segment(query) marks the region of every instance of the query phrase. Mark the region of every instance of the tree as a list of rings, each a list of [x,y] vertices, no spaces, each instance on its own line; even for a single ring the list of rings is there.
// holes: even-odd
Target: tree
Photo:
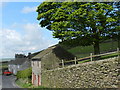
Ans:
[[[110,38],[111,36],[113,40],[117,40],[118,42],[118,48],[120,48],[120,16],[119,18],[120,14],[120,2],[113,2],[115,3],[112,2],[109,4],[113,5],[114,9],[113,10],[114,13],[111,13],[111,15],[109,15],[113,17],[114,16],[116,20],[117,21],[111,24],[114,24],[114,28],[112,28],[112,32],[110,34]]]
[[[113,13],[113,5],[107,2],[107,3],[88,2],[43,2],[43,3],[39,5],[37,9],[38,15],[37,19],[41,21],[40,22],[41,27],[45,27],[53,32],[53,34],[54,38],[58,38],[62,40],[63,41],[69,41],[78,43],[78,45],[93,45],[94,47],[94,54],[99,54],[100,52],[99,43],[104,40],[108,38],[105,37],[109,37],[111,32],[112,32],[114,27],[116,26],[115,23],[119,19],[115,19],[119,16],[116,17],[113,15],[110,14]],[[117,32],[115,29],[115,33]]]

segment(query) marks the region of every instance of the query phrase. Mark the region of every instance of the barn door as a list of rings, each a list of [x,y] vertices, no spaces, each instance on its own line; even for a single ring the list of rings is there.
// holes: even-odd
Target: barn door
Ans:
[[[41,85],[40,75],[38,75],[38,86]]]

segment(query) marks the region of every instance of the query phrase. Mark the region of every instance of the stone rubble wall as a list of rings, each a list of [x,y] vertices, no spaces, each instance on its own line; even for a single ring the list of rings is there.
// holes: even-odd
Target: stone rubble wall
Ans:
[[[112,58],[103,60],[89,62],[81,64],[73,65],[63,68],[52,70],[46,71],[42,71],[42,86],[48,87],[51,88],[118,88],[118,75],[119,77],[118,69],[119,71],[118,65],[119,67],[118,62],[118,58],[116,57]]]

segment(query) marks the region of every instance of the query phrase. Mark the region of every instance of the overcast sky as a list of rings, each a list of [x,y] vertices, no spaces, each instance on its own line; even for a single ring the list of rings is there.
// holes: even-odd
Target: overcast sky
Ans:
[[[39,21],[37,21],[37,15],[36,8],[39,4],[40,6],[40,2],[2,2],[2,4],[0,4],[0,12],[2,16],[0,16],[2,20],[2,24],[0,21],[0,26],[2,26],[2,28],[0,28],[0,39],[1,43],[0,50],[1,50],[0,54],[0,58],[14,58],[15,53],[22,53],[27,54],[29,52],[36,52],[44,49],[50,46],[54,45],[58,43],[58,39],[53,38],[52,34],[53,33],[48,30],[39,26]]]

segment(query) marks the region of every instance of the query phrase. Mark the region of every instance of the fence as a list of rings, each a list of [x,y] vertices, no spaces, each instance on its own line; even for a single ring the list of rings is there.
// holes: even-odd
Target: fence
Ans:
[[[120,51],[118,47],[117,50],[113,52],[105,53],[103,54],[93,55],[93,53],[90,53],[90,56],[82,58],[78,58],[77,60],[76,56],[74,60],[66,61],[62,60],[62,63],[59,64],[63,66],[61,67],[65,67],[65,65],[69,65],[78,64],[78,62],[87,60],[88,61],[95,61],[97,59],[98,60],[99,59],[103,59],[98,57],[109,55],[114,54],[116,54],[112,56],[117,56],[119,60],[120,56]],[[108,56],[108,58],[109,58],[109,57]]]

